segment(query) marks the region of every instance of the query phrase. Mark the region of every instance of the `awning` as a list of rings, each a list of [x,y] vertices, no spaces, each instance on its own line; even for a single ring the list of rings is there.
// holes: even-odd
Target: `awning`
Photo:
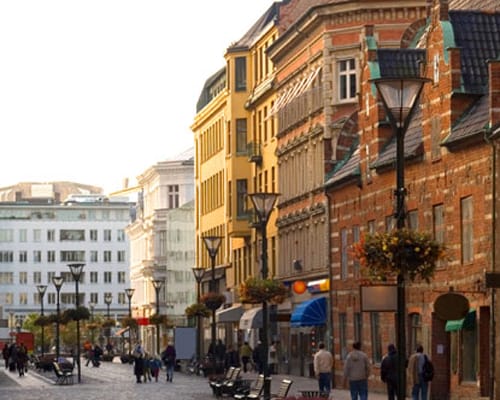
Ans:
[[[243,309],[240,303],[239,305],[234,305],[230,307],[216,311],[216,323],[235,322],[240,321],[240,319],[243,313]]]
[[[326,297],[319,297],[311,299],[299,304],[292,313],[290,321],[291,323],[291,327],[316,326],[325,324],[327,315],[326,310]]]
[[[262,307],[255,307],[244,312],[240,320],[239,328],[243,330],[250,329],[255,329],[262,328],[263,323],[262,312]]]
[[[470,330],[474,329],[476,321],[476,313],[475,309],[471,309],[468,313],[463,319],[455,320],[449,320],[446,322],[445,331],[450,332],[461,330],[461,329]]]

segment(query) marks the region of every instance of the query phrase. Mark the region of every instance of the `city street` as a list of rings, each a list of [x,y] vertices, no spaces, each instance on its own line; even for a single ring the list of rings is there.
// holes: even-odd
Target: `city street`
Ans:
[[[154,400],[158,399],[201,400],[214,398],[206,378],[187,374],[179,372],[174,375],[174,381],[170,383],[165,382],[165,370],[161,370],[161,375],[158,382],[136,384],[131,365],[114,362],[112,363],[102,363],[99,368],[87,367],[82,362],[82,383],[78,384],[75,369],[74,385],[55,385],[55,372],[38,372],[30,369],[24,377],[18,377],[17,373],[10,372],[4,368],[0,368],[0,398],[12,400],[36,400],[40,399],[77,400],[91,399],[104,400],[115,400],[119,398],[125,398],[129,400]],[[298,395],[298,390],[317,390],[317,383],[315,379],[291,376],[293,383],[289,395],[291,396]],[[350,399],[349,393],[345,390],[333,390],[334,400],[346,400]],[[280,382],[284,375],[272,375],[272,393],[276,393]],[[386,395],[370,393],[369,400],[379,400],[386,399]],[[242,374],[244,379],[255,379],[255,373]]]

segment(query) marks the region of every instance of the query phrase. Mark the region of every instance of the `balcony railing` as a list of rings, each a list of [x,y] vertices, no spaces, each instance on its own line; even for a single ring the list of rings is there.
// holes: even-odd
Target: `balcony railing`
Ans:
[[[260,165],[262,161],[261,147],[260,143],[252,142],[251,142],[247,144],[247,152],[249,159],[249,161],[257,164]]]

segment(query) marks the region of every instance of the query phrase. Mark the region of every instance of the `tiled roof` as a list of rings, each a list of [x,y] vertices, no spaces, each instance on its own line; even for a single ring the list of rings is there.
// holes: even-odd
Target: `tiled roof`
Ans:
[[[425,62],[426,53],[425,50],[419,49],[390,49],[382,48],[377,50],[377,56],[380,73],[380,77],[393,77],[397,78],[404,77],[418,77],[422,75],[420,66]]]
[[[422,122],[421,118],[422,118],[420,107],[417,105],[412,119],[406,132],[404,142],[404,155],[405,159],[417,157],[423,153],[423,145]],[[373,168],[380,168],[389,166],[396,163],[396,137],[394,134],[392,139],[380,153],[378,158],[369,166]]]
[[[278,2],[274,2],[269,9],[265,12],[242,38],[228,47],[227,52],[232,52],[243,51],[249,49],[253,44],[257,38],[259,38],[263,30],[269,23],[277,20],[280,3]]]
[[[484,132],[485,127],[489,121],[489,96],[485,95],[478,99],[469,110],[462,115],[462,116],[452,128],[450,135],[444,140],[443,144],[448,145]]]
[[[497,0],[449,0],[449,9],[477,10],[488,11],[500,11],[500,2]]]
[[[500,56],[500,13],[485,13],[477,11],[449,11],[450,24],[452,24],[457,47],[461,49],[461,65],[464,90],[468,93],[486,94],[488,86],[488,71],[487,60],[496,59]]]
[[[226,71],[226,67],[222,67],[222,68],[206,80],[203,88],[198,100],[196,107],[196,112],[198,112],[206,106],[216,95],[212,88],[218,84],[222,79],[225,87]]]
[[[337,185],[343,182],[360,176],[360,160],[359,147],[357,147],[347,158],[337,165],[332,175],[326,179],[325,186],[333,185]]]

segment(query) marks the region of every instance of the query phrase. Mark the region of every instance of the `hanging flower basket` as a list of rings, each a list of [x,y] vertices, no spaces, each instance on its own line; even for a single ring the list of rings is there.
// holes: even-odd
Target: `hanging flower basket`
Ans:
[[[160,314],[154,314],[149,317],[149,323],[153,325],[168,325],[168,319],[166,315]]]
[[[47,316],[48,322],[50,324],[58,323],[63,323],[63,319],[61,313],[59,316],[55,313]]]
[[[113,319],[105,319],[101,324],[102,327],[105,328],[110,328],[115,326],[116,325],[116,321]]]
[[[137,320],[133,318],[129,317],[126,317],[122,319],[121,322],[122,327],[128,327],[134,329],[136,329],[138,326]]]
[[[248,303],[255,304],[265,302],[263,301],[279,304],[283,302],[289,295],[289,290],[282,282],[272,279],[262,279],[251,277],[240,285],[239,290],[240,300],[244,303]]]
[[[41,315],[35,319],[34,324],[34,325],[43,327],[48,325],[50,324],[50,320],[48,316],[43,316]]]
[[[224,305],[225,300],[225,296],[221,294],[214,292],[210,292],[203,294],[200,299],[201,303],[202,303],[210,310],[215,310],[222,306],[223,303]]]
[[[71,321],[75,321],[86,320],[90,318],[90,314],[89,309],[83,306],[79,306],[78,308],[72,309],[68,309],[64,311],[62,319],[67,322]]]
[[[429,282],[434,275],[437,262],[445,257],[445,249],[443,245],[433,239],[429,234],[405,229],[384,233],[368,234],[359,242],[354,245],[354,254],[359,259],[367,274],[371,279],[385,281],[389,278],[394,278],[400,273],[411,281],[419,279]]]
[[[88,329],[92,331],[97,329],[98,327],[99,329],[99,325],[96,323],[89,323],[86,325],[87,329]]]
[[[210,316],[210,311],[204,303],[195,303],[185,308],[185,313],[187,317],[195,317],[200,316],[205,318]]]

